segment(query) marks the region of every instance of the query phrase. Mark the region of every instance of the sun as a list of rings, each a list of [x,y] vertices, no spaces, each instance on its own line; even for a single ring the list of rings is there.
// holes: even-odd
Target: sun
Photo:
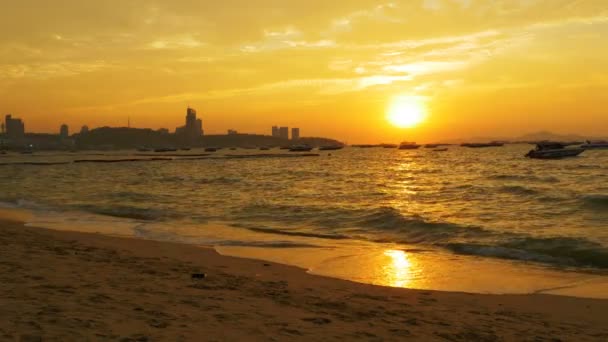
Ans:
[[[400,96],[393,99],[387,113],[387,119],[394,126],[402,128],[409,128],[417,126],[426,119],[426,108],[424,103],[419,99],[414,97]]]

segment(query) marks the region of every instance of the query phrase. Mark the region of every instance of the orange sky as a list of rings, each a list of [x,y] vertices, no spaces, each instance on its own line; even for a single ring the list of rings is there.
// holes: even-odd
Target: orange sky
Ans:
[[[28,131],[56,131],[64,121],[74,130],[82,126],[125,125],[130,115],[133,126],[173,129],[183,123],[186,106],[197,108],[207,133],[224,133],[229,127],[243,132],[270,133],[270,125],[301,126],[304,136],[329,136],[353,143],[410,140],[427,141],[478,136],[511,136],[540,130],[608,136],[608,7],[604,0],[421,0],[403,1],[239,0],[210,1],[188,0],[134,0],[130,1],[22,0],[5,3],[0,14],[0,111],[24,118]],[[398,129],[385,120],[391,101],[398,96],[411,96],[422,99],[427,106],[428,120],[416,128]]]

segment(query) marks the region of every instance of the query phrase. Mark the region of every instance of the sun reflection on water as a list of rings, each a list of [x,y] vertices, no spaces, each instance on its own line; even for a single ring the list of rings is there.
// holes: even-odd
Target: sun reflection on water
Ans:
[[[386,283],[391,286],[398,287],[407,287],[412,281],[412,263],[408,255],[403,250],[385,250],[384,255],[390,258],[390,262],[384,266],[384,274]]]

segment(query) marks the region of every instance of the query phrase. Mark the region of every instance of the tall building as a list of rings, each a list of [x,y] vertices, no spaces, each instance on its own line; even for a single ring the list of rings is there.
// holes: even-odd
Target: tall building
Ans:
[[[60,137],[65,139],[69,137],[69,128],[67,124],[62,124],[60,128]]]
[[[272,126],[272,136],[274,137],[278,137],[280,136],[279,131],[279,127],[277,126]]]
[[[89,131],[89,127],[87,125],[83,125],[80,131],[81,136],[82,135],[87,134]]]
[[[194,130],[196,126],[197,114],[196,110],[192,108],[188,107],[187,110],[186,120],[185,127]]]
[[[288,140],[289,138],[289,128],[287,127],[280,127],[279,130],[279,136],[280,138]]]
[[[12,119],[12,115],[8,114],[5,118],[5,125],[6,135],[9,139],[16,140],[20,140],[24,139],[25,133],[24,123],[21,119],[13,118]]]
[[[187,140],[192,141],[196,140],[199,137],[204,134],[202,126],[202,120],[197,118],[197,113],[195,109],[188,107],[186,116],[185,121],[185,126],[179,127],[176,130],[176,134],[180,135],[186,138]]]
[[[238,133],[237,131],[233,129],[229,129],[227,132],[228,135],[237,135]]]
[[[298,128],[292,128],[291,133],[292,137],[290,138],[293,140],[299,140],[300,138],[300,129]]]

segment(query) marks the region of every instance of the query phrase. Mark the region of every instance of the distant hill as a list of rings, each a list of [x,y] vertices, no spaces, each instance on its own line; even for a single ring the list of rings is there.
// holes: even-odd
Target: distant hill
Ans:
[[[604,140],[605,138],[585,136],[574,134],[558,134],[546,131],[541,131],[533,133],[526,134],[521,136],[510,140],[517,141],[541,141],[545,140],[552,141],[575,141],[598,140]]]

